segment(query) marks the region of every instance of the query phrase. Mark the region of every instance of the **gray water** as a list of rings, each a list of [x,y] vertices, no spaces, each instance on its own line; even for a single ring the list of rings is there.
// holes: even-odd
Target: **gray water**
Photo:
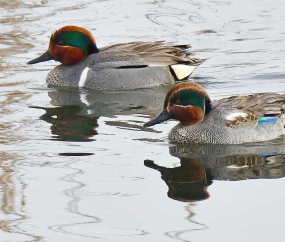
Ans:
[[[0,2],[0,181],[0,241],[81,241],[210,241],[284,241],[285,199],[284,187],[285,183],[284,144],[283,139],[249,146],[175,146],[168,143],[167,134],[176,123],[172,121],[156,126],[152,129],[142,129],[142,124],[157,113],[169,86],[132,92],[110,93],[94,91],[48,88],[45,83],[45,78],[49,70],[58,64],[52,61],[30,66],[25,63],[47,50],[50,35],[57,29],[65,25],[77,25],[88,28],[93,34],[99,47],[111,44],[137,40],[149,41],[164,40],[180,44],[191,44],[196,58],[208,58],[191,76],[192,80],[204,86],[213,100],[232,95],[259,92],[285,92],[284,73],[285,2],[281,0],[199,1],[175,0],[139,1],[123,0],[117,1],[49,0],[35,1],[5,0]]]

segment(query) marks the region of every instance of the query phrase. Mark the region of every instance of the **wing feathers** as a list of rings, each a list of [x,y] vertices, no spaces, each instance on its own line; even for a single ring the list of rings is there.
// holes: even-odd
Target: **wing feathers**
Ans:
[[[225,98],[220,100],[216,102],[216,105],[221,106],[228,107],[234,112],[238,111],[241,112],[248,112],[254,114],[257,118],[261,118],[265,116],[280,116],[284,112],[285,108],[285,94],[281,95],[276,93],[260,93],[246,96],[234,96],[229,98]]]
[[[167,43],[163,41],[157,41],[155,42],[133,42],[108,46],[100,49],[100,51],[114,51],[121,55],[123,54],[127,59],[129,55],[130,56],[136,56],[144,60],[148,66],[169,66],[175,64],[183,64],[192,66],[197,66],[203,62],[204,60],[192,58],[188,57],[193,54],[188,50],[192,45],[172,45]]]

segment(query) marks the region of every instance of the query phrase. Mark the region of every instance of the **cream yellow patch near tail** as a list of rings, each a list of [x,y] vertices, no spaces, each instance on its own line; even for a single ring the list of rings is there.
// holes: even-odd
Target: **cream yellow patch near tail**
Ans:
[[[195,70],[197,66],[190,66],[182,64],[175,64],[170,66],[171,68],[175,74],[178,80],[182,80],[186,78],[191,75],[194,70]]]

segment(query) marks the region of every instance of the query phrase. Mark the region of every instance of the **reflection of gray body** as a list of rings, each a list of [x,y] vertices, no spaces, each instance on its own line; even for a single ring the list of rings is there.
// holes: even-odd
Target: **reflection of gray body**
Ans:
[[[97,121],[100,116],[109,117],[113,117],[114,115],[141,114],[148,114],[152,111],[162,106],[165,94],[168,90],[170,86],[161,86],[150,89],[110,92],[92,90],[83,90],[68,88],[59,88],[48,93],[51,99],[51,104],[57,107],[41,107],[37,106],[33,108],[43,109],[46,113],[40,117],[43,120],[52,124],[51,131],[53,135],[52,137],[62,140],[83,141],[91,141],[93,136],[97,134],[97,129],[98,125]],[[142,129],[142,126],[139,121],[130,123],[122,121],[107,121],[104,122],[108,125],[119,126],[126,128],[137,129]],[[155,132],[152,129],[143,131]]]
[[[282,112],[284,109],[284,97],[278,94],[273,94],[270,93],[266,94],[259,94],[247,96],[240,96],[223,99],[219,101],[213,102],[213,108],[201,123],[189,126],[183,126],[179,124],[172,129],[169,135],[169,140],[180,143],[201,143],[224,144],[236,144],[258,142],[275,139],[283,135],[284,133],[284,116]],[[258,120],[244,120],[247,122],[238,121],[238,125],[227,126],[226,124],[228,116],[234,113],[250,113],[256,116],[258,119],[264,116],[269,115],[280,117],[276,123],[257,125]]]
[[[181,159],[198,159],[199,163],[204,166],[211,174],[215,180],[241,180],[245,179],[274,178],[280,178],[285,176],[285,162],[284,160],[285,148],[284,144],[273,145],[268,143],[256,146],[249,146],[239,145],[235,146],[229,145],[202,145],[178,146],[170,147],[170,154]]]
[[[147,110],[152,109],[160,108],[162,106],[165,95],[170,87],[168,86],[155,87],[157,88],[139,90],[125,91],[108,92],[91,90],[86,90],[82,91],[75,89],[59,89],[48,93],[50,97],[52,105],[61,106],[76,105],[81,108],[80,114],[84,115],[88,114],[88,116],[110,116],[122,114],[127,114],[142,113]]]
[[[166,183],[168,187],[168,196],[173,199],[185,202],[206,200],[210,195],[206,188],[211,185],[213,180],[228,180],[235,181],[249,179],[273,179],[280,178],[285,176],[285,165],[284,156],[285,148],[283,144],[274,145],[266,143],[259,146],[254,146],[248,147],[244,146],[222,145],[204,145],[174,146],[169,148],[169,153],[173,156],[180,158],[180,166],[171,168],[157,165],[153,160],[145,160],[144,165],[149,168],[157,170],[161,173],[161,177]]]

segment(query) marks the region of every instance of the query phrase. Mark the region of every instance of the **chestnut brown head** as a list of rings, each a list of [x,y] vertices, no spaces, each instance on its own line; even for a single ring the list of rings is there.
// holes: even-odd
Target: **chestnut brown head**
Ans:
[[[170,89],[166,96],[164,103],[164,108],[162,112],[155,118],[143,125],[147,127],[160,123],[169,119],[175,119],[180,121],[181,125],[193,125],[199,123],[203,121],[205,116],[211,109],[211,102],[209,96],[202,86],[195,83],[186,82],[184,83],[180,83]]]
[[[55,60],[60,62],[65,65],[72,65],[76,64],[86,57],[87,55],[99,52],[98,51],[95,41],[91,33],[87,30],[81,27],[73,26],[66,26],[56,31],[51,37],[50,40],[49,48],[44,54],[37,58],[28,62],[28,64],[33,64],[50,60]]]

